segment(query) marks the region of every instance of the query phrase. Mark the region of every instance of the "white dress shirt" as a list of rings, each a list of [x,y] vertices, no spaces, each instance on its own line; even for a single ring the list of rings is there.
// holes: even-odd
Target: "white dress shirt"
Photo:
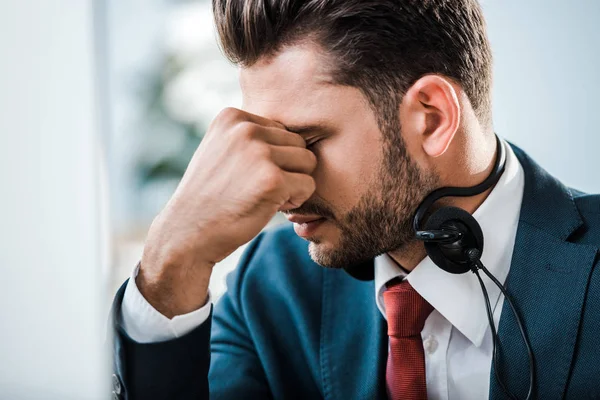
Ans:
[[[132,273],[124,294],[121,311],[122,315],[122,321],[124,329],[131,338],[139,343],[147,343],[164,341],[180,337],[190,332],[208,319],[212,302],[209,290],[207,301],[205,305],[199,309],[189,313],[176,316],[170,319],[158,312],[143,296],[136,285],[135,280],[139,271],[139,263]]]
[[[429,257],[425,258],[407,275],[386,253],[375,258],[375,298],[378,307],[385,318],[383,295],[386,283],[397,277],[405,277],[419,294],[435,308],[426,321],[422,334],[426,358],[426,374],[428,398],[432,400],[445,399],[478,400],[488,398],[492,357],[492,339],[482,292],[476,276],[470,272],[459,275],[447,273],[435,265]],[[481,262],[503,284],[509,271],[515,240],[524,186],[524,171],[509,145],[503,142],[507,155],[505,172],[484,202],[473,214],[483,230],[485,242]],[[205,321],[210,313],[210,298],[206,305],[196,311],[169,319],[158,312],[145,300],[134,283],[139,268],[135,268],[126,289],[122,306],[122,317],[125,330],[136,341],[142,343],[161,341],[175,338],[186,334]],[[493,311],[494,319],[497,327],[504,299],[500,291],[487,277],[483,276]]]

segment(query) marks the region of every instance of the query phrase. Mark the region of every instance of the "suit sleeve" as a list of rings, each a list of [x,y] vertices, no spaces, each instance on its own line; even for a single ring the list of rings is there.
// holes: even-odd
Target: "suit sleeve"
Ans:
[[[265,375],[244,317],[243,305],[240,301],[243,285],[244,273],[251,262],[262,237],[262,233],[251,242],[241,259],[237,269],[227,277],[228,291],[215,306],[207,320],[187,334],[173,340],[151,343],[138,343],[128,336],[123,327],[121,317],[121,304],[127,283],[123,284],[116,295],[111,312],[113,335],[113,366],[115,377],[120,383],[121,398],[129,400],[146,399],[234,399],[246,398],[259,399],[271,398]]]

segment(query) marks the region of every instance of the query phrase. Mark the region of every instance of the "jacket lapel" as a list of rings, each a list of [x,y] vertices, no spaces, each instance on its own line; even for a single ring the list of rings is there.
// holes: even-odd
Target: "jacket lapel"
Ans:
[[[387,356],[387,325],[376,305],[374,283],[358,281],[341,270],[324,270],[321,343],[320,348],[320,358],[323,383],[323,391],[325,399],[386,399],[385,378],[385,368]]]
[[[563,397],[574,352],[585,294],[597,249],[591,246],[577,244],[566,241],[583,224],[570,191],[536,164],[521,150],[512,146],[524,169],[525,175],[525,187],[511,268],[505,285],[522,319],[534,353],[536,378],[534,398],[558,399]],[[529,383],[529,374],[527,352],[519,333],[518,326],[506,300],[502,312],[498,331],[501,345],[499,371],[511,392],[519,398],[526,398]],[[490,377],[490,399],[505,399],[494,375],[493,365]]]

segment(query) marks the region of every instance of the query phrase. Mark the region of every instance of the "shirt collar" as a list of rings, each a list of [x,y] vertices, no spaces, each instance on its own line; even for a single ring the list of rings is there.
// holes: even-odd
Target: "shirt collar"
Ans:
[[[418,293],[432,305],[435,309],[476,346],[480,346],[489,325],[483,296],[477,277],[471,273],[459,274],[450,274],[437,267],[429,257],[424,258],[408,275],[385,253],[375,258],[375,290],[377,307],[386,317],[383,296],[387,282],[397,277],[406,278]],[[524,185],[524,170],[509,145],[503,141],[507,155],[505,171],[494,188],[473,215],[482,228],[485,240],[485,245],[481,260],[485,267],[503,284],[509,271],[516,236]],[[482,278],[488,291],[491,307],[495,308],[499,301],[501,292],[483,273]]]

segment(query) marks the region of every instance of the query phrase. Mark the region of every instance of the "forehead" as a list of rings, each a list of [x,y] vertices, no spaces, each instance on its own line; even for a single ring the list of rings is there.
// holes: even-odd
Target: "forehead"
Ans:
[[[329,75],[323,58],[315,47],[310,45],[299,45],[284,49],[268,59],[262,59],[250,67],[240,69],[240,81],[243,97],[243,108],[248,111],[286,124],[292,124],[321,117],[326,118],[339,113],[344,109],[348,112],[357,112],[356,108],[364,106],[361,93],[355,88],[333,84]]]

